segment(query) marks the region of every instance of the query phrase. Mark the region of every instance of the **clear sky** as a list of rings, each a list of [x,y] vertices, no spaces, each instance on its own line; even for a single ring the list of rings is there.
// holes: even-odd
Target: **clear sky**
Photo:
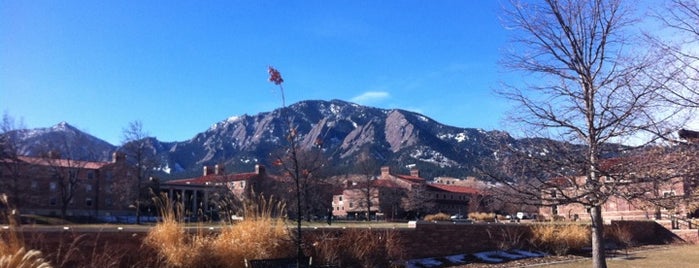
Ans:
[[[282,105],[275,86],[267,81],[267,66],[272,65],[280,70],[285,81],[287,104],[305,100],[324,100],[339,99],[382,108],[399,108],[419,112],[445,124],[461,127],[501,129],[504,113],[510,106],[492,93],[504,74],[497,62],[507,44],[506,32],[499,19],[500,1],[429,1],[419,0],[381,1],[24,1],[5,0],[0,3],[0,112],[7,112],[30,128],[47,127],[65,121],[113,144],[120,144],[122,130],[130,121],[139,120],[150,134],[164,141],[183,141],[207,129],[213,124],[232,116],[270,111]]]

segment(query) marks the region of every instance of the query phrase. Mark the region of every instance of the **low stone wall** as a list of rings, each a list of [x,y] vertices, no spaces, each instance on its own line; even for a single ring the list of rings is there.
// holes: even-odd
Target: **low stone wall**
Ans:
[[[472,253],[509,248],[515,245],[526,245],[531,236],[531,224],[501,223],[472,223],[432,222],[419,221],[412,228],[395,230],[399,235],[403,245],[404,253],[407,258],[419,258]],[[651,244],[665,244],[677,242],[692,236],[691,234],[679,236],[670,231],[653,221],[614,221],[608,227],[617,225],[630,230],[636,245]],[[341,228],[335,231],[342,232]],[[694,238],[697,230],[694,230]]]
[[[695,229],[686,229],[684,230],[672,230],[672,232],[685,242],[693,244],[695,244],[699,243],[699,230]]]
[[[436,256],[444,256],[456,254],[473,253],[482,251],[495,250],[505,247],[510,247],[510,244],[528,240],[531,234],[529,225],[518,224],[478,223],[473,224],[467,223],[435,222],[418,222],[415,229],[402,231],[403,236],[402,238],[406,255],[416,258]]]

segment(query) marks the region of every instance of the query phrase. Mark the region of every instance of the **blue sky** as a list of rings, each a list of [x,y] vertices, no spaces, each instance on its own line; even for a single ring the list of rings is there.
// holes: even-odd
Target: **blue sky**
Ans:
[[[281,106],[280,96],[274,85],[267,81],[267,65],[274,65],[284,76],[288,104],[311,99],[329,100],[339,99],[382,108],[398,108],[419,112],[447,125],[487,129],[504,129],[501,123],[509,104],[492,93],[506,75],[497,63],[507,44],[506,32],[499,19],[500,1],[121,1],[8,1],[0,3],[0,109],[23,121],[29,128],[46,127],[65,121],[111,143],[120,144],[122,130],[130,121],[139,120],[150,134],[164,141],[183,141],[231,116],[269,111]]]

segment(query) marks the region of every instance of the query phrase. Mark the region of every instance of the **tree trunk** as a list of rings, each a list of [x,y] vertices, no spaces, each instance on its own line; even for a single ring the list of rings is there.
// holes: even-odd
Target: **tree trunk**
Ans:
[[[590,208],[591,224],[591,228],[592,258],[593,268],[607,268],[604,244],[604,229],[604,222],[602,217],[601,208],[600,206],[595,206]]]

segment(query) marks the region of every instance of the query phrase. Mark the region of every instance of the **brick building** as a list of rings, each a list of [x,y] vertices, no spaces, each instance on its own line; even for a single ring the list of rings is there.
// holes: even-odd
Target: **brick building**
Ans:
[[[273,195],[278,196],[277,190],[281,190],[282,186],[277,189],[273,187],[279,179],[268,174],[264,166],[257,164],[252,172],[226,174],[222,166],[217,165],[213,166],[204,166],[202,176],[185,179],[173,180],[165,182],[160,185],[161,192],[165,193],[170,197],[182,202],[184,207],[185,213],[190,216],[209,216],[213,218],[217,218],[223,203],[243,200],[248,197],[253,192],[267,196]],[[230,197],[236,200],[223,200]]]
[[[19,209],[20,213],[51,216],[66,216],[70,217],[83,216],[93,217],[130,215],[134,212],[128,208],[131,200],[126,200],[121,197],[128,196],[127,192],[132,190],[128,178],[130,172],[123,155],[114,153],[112,162],[80,161],[62,158],[54,153],[44,157],[31,157],[19,156],[15,158],[8,158],[0,160],[0,193],[7,194],[12,206]]]
[[[635,220],[662,219],[674,216],[684,217],[696,213],[687,206],[686,197],[691,194],[694,188],[686,178],[674,178],[669,180],[660,182],[654,181],[630,183],[630,186],[617,186],[619,194],[610,196],[607,201],[602,207],[602,214],[605,221],[618,220]],[[568,220],[585,219],[589,216],[589,209],[578,203],[561,204],[540,206],[538,214],[546,218],[561,217]],[[624,194],[630,192],[644,192],[643,196],[637,195],[631,198]],[[578,185],[584,185],[585,176],[572,178],[576,180]],[[575,188],[572,184],[562,190],[572,194]],[[615,183],[606,178],[602,178],[603,183]],[[566,180],[560,180],[562,185]]]
[[[367,206],[369,209],[369,217],[389,219],[405,218],[411,214],[420,214],[441,212],[451,214],[464,214],[481,209],[482,193],[474,188],[470,187],[430,182],[420,176],[419,170],[414,168],[410,170],[410,174],[393,174],[389,167],[382,167],[380,175],[374,178],[368,178],[358,175],[349,176],[344,179],[342,187],[334,193],[332,201],[333,216],[343,218],[366,219]]]

